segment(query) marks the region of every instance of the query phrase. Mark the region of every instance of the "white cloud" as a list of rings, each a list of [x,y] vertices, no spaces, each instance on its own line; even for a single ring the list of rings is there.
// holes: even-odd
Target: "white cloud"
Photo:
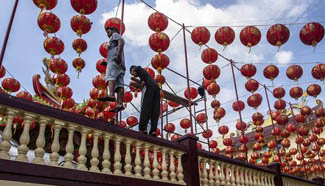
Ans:
[[[292,60],[294,55],[292,51],[279,51],[274,57],[275,61],[279,64],[281,64],[281,65],[290,63]]]

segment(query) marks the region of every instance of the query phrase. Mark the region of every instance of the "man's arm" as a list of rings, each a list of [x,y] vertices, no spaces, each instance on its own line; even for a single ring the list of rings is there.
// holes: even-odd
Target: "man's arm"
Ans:
[[[124,41],[122,38],[118,40],[117,55],[117,57],[116,62],[119,63],[121,62],[122,56],[123,51],[125,42]]]

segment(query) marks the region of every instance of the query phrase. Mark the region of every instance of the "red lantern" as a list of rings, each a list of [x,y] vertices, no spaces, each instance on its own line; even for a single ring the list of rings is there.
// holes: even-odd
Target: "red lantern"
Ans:
[[[106,21],[104,26],[106,31],[108,27],[116,27],[121,34],[122,36],[125,31],[125,25],[123,22],[122,27],[122,34],[121,31],[121,20],[119,18],[113,17],[115,18],[110,18],[107,20]]]
[[[162,54],[156,54],[151,60],[151,64],[153,68],[157,70],[160,75],[161,73],[161,71],[167,67],[169,65],[170,61],[168,56],[164,54],[160,53]]]
[[[204,63],[211,64],[215,62],[216,60],[217,62],[218,57],[218,53],[215,49],[211,48],[207,48],[205,49],[204,49],[201,55],[201,58]]]
[[[274,24],[268,29],[266,37],[267,37],[268,42],[272,45],[279,47],[287,42],[289,38],[290,34],[289,30],[285,25],[279,24]]]
[[[189,119],[185,118],[186,119],[182,119],[180,123],[180,126],[184,129],[186,130],[187,129],[191,127],[191,123]]]
[[[56,74],[53,76],[53,80],[57,86],[58,85],[60,87],[69,85],[70,81],[70,79],[68,75],[66,74]]]
[[[138,93],[142,91],[141,90],[134,87],[130,84],[129,86],[130,90],[134,93],[134,97],[137,97]],[[130,83],[131,83],[131,82],[130,81]]]
[[[307,116],[311,114],[312,113],[312,109],[306,105],[302,107],[300,111],[301,114],[305,116]]]
[[[281,132],[282,132],[280,128],[278,127],[274,127],[274,129],[272,129],[271,134],[275,136],[280,136]]]
[[[285,114],[279,114],[281,115],[277,116],[276,120],[279,125],[286,125],[288,123],[289,119],[287,115]]]
[[[190,92],[187,88],[184,92],[185,99],[186,98],[192,100],[193,100],[198,96],[198,92],[196,88],[192,87],[190,87]]]
[[[55,58],[54,60],[50,60],[50,62],[49,67],[52,72],[58,74],[63,74],[67,71],[68,67],[67,63],[65,62],[66,61],[60,58]]]
[[[155,73],[151,68],[147,67],[145,67],[144,70],[146,70],[150,75],[154,80],[155,74]]]
[[[254,113],[252,116],[253,124],[257,126],[259,126],[263,124],[264,123],[264,119],[262,118],[264,118],[262,114],[258,112]]]
[[[71,98],[73,94],[72,89],[68,87],[64,86],[65,87],[59,87],[56,89],[56,93],[59,97],[64,99]]]
[[[98,3],[97,0],[70,0],[71,4],[71,5],[75,11],[81,14],[90,14],[94,12],[97,8]]]
[[[4,66],[2,64],[0,67],[0,78],[3,78],[5,76],[6,72],[6,70]]]
[[[306,119],[304,115],[300,114],[296,114],[295,117],[296,122],[299,123],[304,123]]]
[[[308,86],[307,89],[307,93],[308,95],[316,98],[321,92],[321,87],[317,84],[312,84]]]
[[[86,116],[92,118],[96,117],[95,116],[95,112],[93,108],[88,107],[85,111]]]
[[[162,86],[165,82],[165,77],[163,75],[159,74],[157,74],[154,79],[155,79],[156,83],[157,81],[158,86]]]
[[[107,49],[108,42],[103,42],[100,46],[99,51],[102,56],[102,57],[107,58],[108,52],[108,47]]]
[[[259,87],[259,83],[254,79],[250,79],[245,83],[245,87],[247,91],[254,93]]]
[[[275,100],[274,107],[276,110],[281,110],[285,109],[286,105],[286,102],[284,100],[280,99],[279,98],[276,102]]]
[[[217,147],[218,145],[217,141],[213,140],[210,140],[209,143],[209,147],[213,149]]]
[[[107,62],[107,59],[102,59],[98,60],[96,64],[96,68],[99,73],[104,74],[106,73],[106,66],[102,65],[101,64],[101,63],[106,62]]]
[[[245,122],[240,122],[240,120],[237,120],[236,127],[236,129],[241,131],[246,129],[247,126]]]
[[[197,27],[194,29],[193,30],[191,34],[192,41],[200,46],[204,45],[209,41],[210,37],[210,33],[208,29],[204,27]]]
[[[269,65],[265,67],[263,71],[263,73],[265,77],[271,80],[273,80],[277,77],[279,73],[279,69],[274,65]]]
[[[169,106],[175,108],[179,106],[179,104],[169,100],[168,103]]]
[[[75,103],[76,102],[72,99],[74,98],[66,98],[68,99],[64,99],[61,106],[63,109],[69,109],[74,107]]]
[[[276,98],[280,99],[285,96],[285,89],[281,87],[278,87],[274,89],[273,92],[273,96]]]
[[[164,130],[165,130],[169,133],[173,133],[175,130],[175,125],[173,123],[169,123],[164,126]]]
[[[218,129],[218,131],[221,135],[225,135],[229,132],[229,128],[227,126],[223,125],[224,126],[220,126]]]
[[[323,39],[324,35],[324,30],[323,26],[319,23],[314,22],[310,22],[310,23],[305,24],[303,28],[301,29],[300,34],[300,38],[303,43],[307,45],[311,45],[314,47]]]
[[[77,70],[78,74],[79,76],[79,74],[85,66],[85,61],[80,57],[78,57],[74,59],[72,65],[73,63],[73,67]]]
[[[34,100],[33,99],[32,96],[29,92],[25,91],[21,91],[17,93],[16,96],[18,98],[24,99],[30,101]]]
[[[110,119],[114,118],[115,114],[114,112],[111,112],[111,108],[107,107],[106,107],[103,112],[103,113],[105,117],[105,118]]]
[[[152,50],[159,53],[166,51],[168,49],[170,42],[169,36],[162,32],[157,32],[159,33],[154,33],[150,36],[149,41],[149,45]]]
[[[87,49],[87,42],[84,40],[80,38],[79,38],[75,40],[74,40],[72,44],[72,45],[74,49],[79,55]]]
[[[89,96],[93,99],[97,99],[98,97],[98,95],[99,93],[97,88],[92,88],[89,94],[91,95]]]
[[[298,130],[298,134],[301,136],[307,136],[309,132],[309,131],[308,127],[304,126],[301,126]]]
[[[213,132],[209,129],[205,130],[204,130],[202,134],[202,136],[206,139],[210,138],[213,134]]]
[[[217,83],[213,82],[211,83],[210,84],[207,88],[207,90],[208,94],[213,96],[214,97],[219,93],[220,89],[219,85]]]
[[[301,87],[296,86],[296,87],[291,88],[289,92],[290,96],[295,99],[296,99],[300,98],[303,94],[303,91]]]
[[[238,112],[244,110],[245,106],[244,102],[243,102],[240,100],[233,102],[232,106],[233,110],[237,111]]]
[[[207,117],[205,113],[199,113],[196,117],[196,121],[200,124],[202,124],[206,122],[207,121]]]
[[[92,82],[94,87],[100,90],[106,89],[107,85],[106,86],[105,80],[103,75],[97,75],[93,78]]]
[[[263,98],[262,97],[260,94],[256,93],[257,94],[254,94],[248,97],[247,102],[247,104],[251,107],[255,108],[256,109],[261,103]]]
[[[123,102],[125,103],[129,103],[133,100],[133,96],[131,92],[129,91],[128,91],[124,93]]]
[[[155,32],[161,32],[165,30],[167,28],[168,24],[168,20],[166,16],[162,13],[158,12],[155,12],[151,14],[148,19],[148,25],[152,31],[153,30]]]
[[[89,32],[91,28],[92,23],[91,22],[86,16],[82,15],[76,15],[71,18],[70,23],[71,27],[73,30],[75,32],[80,36]]]
[[[218,66],[216,65],[209,65],[205,67],[203,71],[203,76],[204,74],[205,79],[212,81],[216,80],[219,76],[220,74],[220,70]]]
[[[55,37],[47,37],[43,44],[44,48],[47,52],[53,56],[61,54],[64,50],[64,44],[59,38]]]
[[[178,135],[172,135],[171,137],[171,141],[175,141],[179,138],[181,137]]]
[[[54,6],[55,8],[57,4],[57,0],[33,0],[34,4],[38,7],[43,10],[43,9],[50,10],[54,8]]]
[[[225,138],[224,137],[223,142],[224,145],[229,147],[233,145],[233,140],[230,138]],[[233,152],[233,148],[230,152],[229,150],[227,154],[232,153]]]
[[[2,86],[6,91],[10,93],[12,92],[16,92],[20,89],[20,85],[19,81],[15,80],[17,79],[11,78],[7,78],[2,81]]]
[[[325,64],[319,64],[315,65],[312,69],[311,73],[314,78],[320,80],[322,80],[323,81],[325,77]]]
[[[54,13],[48,12],[44,12],[40,14],[37,19],[39,27],[45,32],[48,33],[56,33],[60,28],[61,24],[60,20]]]
[[[204,89],[207,89],[208,87],[213,81],[208,80],[204,78],[202,82],[202,85]]]
[[[274,149],[277,145],[278,144],[274,141],[270,141],[268,144],[268,148],[270,149]]]
[[[138,119],[134,116],[129,116],[126,121],[126,123],[130,126],[136,125],[138,123]]]
[[[224,117],[226,113],[224,108],[222,107],[218,107],[218,108],[214,110],[214,118],[217,122],[222,118]]]
[[[219,107],[220,107],[220,102],[217,100],[213,100],[211,103],[211,107],[215,109]]]
[[[297,81],[302,75],[303,74],[303,70],[301,66],[297,65],[291,65],[291,66],[287,68],[286,74],[289,79]]]
[[[218,44],[219,42],[219,44],[224,46],[224,48],[225,48],[233,42],[235,38],[235,34],[234,30],[230,27],[226,26],[222,27],[221,27],[216,31],[215,35],[215,39]]]
[[[250,48],[253,46],[257,45],[261,39],[261,33],[259,29],[257,27],[253,26],[247,26],[243,28],[240,33],[240,40],[242,44]]]
[[[246,64],[242,66],[241,69],[241,74],[247,78],[249,78],[253,77],[256,73],[256,69],[255,65],[251,64]]]

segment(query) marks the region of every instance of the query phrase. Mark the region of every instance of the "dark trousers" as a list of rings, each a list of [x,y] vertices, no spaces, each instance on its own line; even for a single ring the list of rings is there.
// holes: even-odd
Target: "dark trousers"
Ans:
[[[151,126],[150,133],[155,132],[156,132],[157,128],[158,121],[160,113],[160,90],[158,86],[147,86],[146,89],[142,104],[140,117],[139,128],[140,131],[147,131],[147,128],[149,120],[151,121]]]

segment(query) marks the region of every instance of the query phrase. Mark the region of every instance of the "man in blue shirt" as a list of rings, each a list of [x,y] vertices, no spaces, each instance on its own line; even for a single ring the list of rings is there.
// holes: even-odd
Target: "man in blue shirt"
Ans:
[[[124,109],[123,105],[124,89],[124,77],[126,68],[125,66],[125,62],[124,53],[123,51],[125,42],[121,35],[119,33],[118,29],[115,27],[109,27],[106,29],[107,35],[110,39],[108,44],[107,46],[108,52],[107,59],[107,63],[105,62],[107,65],[105,80],[108,86],[109,93],[108,97],[98,98],[98,100],[103,101],[116,101],[117,103],[116,107],[114,111],[118,112]],[[117,100],[115,97],[115,91],[117,94]]]

